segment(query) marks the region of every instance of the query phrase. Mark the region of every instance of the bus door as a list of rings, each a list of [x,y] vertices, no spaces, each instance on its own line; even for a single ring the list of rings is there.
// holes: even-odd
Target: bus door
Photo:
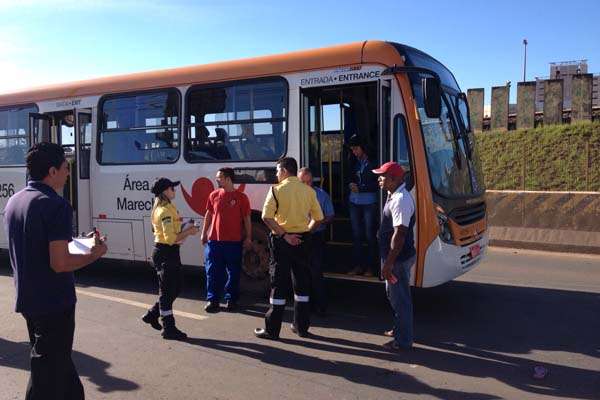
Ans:
[[[379,132],[379,159],[381,160],[381,164],[388,161],[394,161],[394,160],[391,154],[392,138],[390,126],[391,126],[391,80],[379,80],[378,89],[378,115],[380,131]],[[387,196],[384,192],[380,198],[380,209],[383,210],[383,207],[387,199]]]
[[[378,165],[380,158],[380,139],[378,107],[379,90],[377,82],[362,84],[321,88],[311,88],[302,90],[303,122],[302,120],[303,145],[302,164],[310,167],[313,173],[315,185],[320,187],[330,195],[335,209],[335,219],[326,233],[327,249],[325,262],[328,272],[346,273],[352,263],[351,258],[352,232],[348,207],[349,187],[354,161],[351,151],[346,145],[351,135],[358,135],[367,146],[372,160]]]
[[[76,139],[77,177],[77,201],[78,233],[84,233],[92,230],[91,221],[91,212],[92,208],[90,180],[90,166],[91,144],[93,128],[92,123],[92,109],[78,109],[75,111]]]
[[[393,161],[391,153],[392,140],[391,127],[391,107],[392,103],[391,94],[391,80],[379,80],[378,111],[380,131],[379,148],[379,157],[382,162]],[[381,200],[385,203],[385,197]]]
[[[50,131],[52,123],[52,118],[47,115],[43,114],[35,113],[29,113],[29,124],[30,142],[32,146],[35,144],[45,141],[50,141]]]
[[[78,179],[77,168],[76,137],[75,132],[75,110],[71,111],[63,111],[44,114],[31,113],[29,116],[31,143],[34,144],[46,141],[58,144],[62,146],[65,152],[65,156],[70,169],[70,174],[62,194],[61,194],[72,206],[74,210],[73,221],[73,231],[78,233],[78,222],[77,218],[78,200],[78,196],[77,183]]]

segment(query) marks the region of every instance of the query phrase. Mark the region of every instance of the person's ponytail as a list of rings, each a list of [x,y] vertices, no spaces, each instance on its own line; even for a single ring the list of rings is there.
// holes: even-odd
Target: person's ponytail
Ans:
[[[163,192],[156,196],[155,197],[151,213],[151,223],[152,223],[154,216],[155,211],[159,206],[163,206],[170,203],[170,201],[166,195]]]

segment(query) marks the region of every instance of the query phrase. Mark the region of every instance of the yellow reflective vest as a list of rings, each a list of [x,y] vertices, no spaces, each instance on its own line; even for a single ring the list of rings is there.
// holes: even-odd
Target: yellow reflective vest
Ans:
[[[152,215],[152,224],[155,243],[159,243],[171,245],[176,244],[176,237],[181,231],[181,220],[178,211],[173,203],[167,203],[156,207]]]

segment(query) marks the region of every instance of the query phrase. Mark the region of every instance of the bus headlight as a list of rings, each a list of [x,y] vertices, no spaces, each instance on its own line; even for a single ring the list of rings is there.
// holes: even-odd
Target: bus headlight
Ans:
[[[447,243],[453,243],[453,237],[449,225],[447,216],[440,207],[436,207],[437,213],[438,223],[440,227],[440,231],[439,235],[441,240]]]

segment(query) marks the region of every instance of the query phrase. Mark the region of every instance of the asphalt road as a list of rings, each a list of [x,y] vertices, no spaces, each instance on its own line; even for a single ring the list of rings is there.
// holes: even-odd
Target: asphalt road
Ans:
[[[284,325],[281,342],[262,341],[253,337],[252,330],[262,325],[262,316],[267,306],[265,299],[253,292],[244,293],[240,312],[208,315],[203,312],[203,277],[197,270],[186,271],[186,289],[176,304],[178,326],[191,336],[187,342],[166,341],[139,320],[144,308],[155,300],[154,276],[148,266],[101,262],[77,273],[78,293],[77,320],[74,359],[83,381],[88,399],[506,399],[600,399],[600,257],[492,248],[487,260],[475,270],[455,281],[439,287],[414,291],[416,344],[412,352],[395,354],[384,351],[380,345],[387,340],[380,333],[390,327],[391,319],[382,285],[328,279],[331,298],[331,315],[326,318],[313,318],[312,338],[300,339]],[[7,258],[1,257],[0,264],[0,399],[23,399],[28,376],[28,348],[26,328],[21,316],[12,312],[14,291]],[[532,377],[534,366],[544,366],[549,372],[545,379],[537,380]]]

